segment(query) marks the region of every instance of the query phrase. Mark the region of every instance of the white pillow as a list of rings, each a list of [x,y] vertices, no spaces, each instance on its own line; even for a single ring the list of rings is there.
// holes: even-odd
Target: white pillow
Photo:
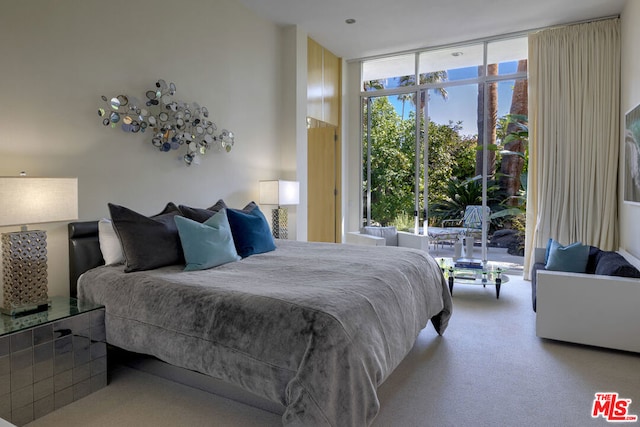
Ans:
[[[99,239],[100,247],[106,265],[120,264],[124,263],[124,257],[120,241],[113,227],[111,220],[104,218],[98,222]]]

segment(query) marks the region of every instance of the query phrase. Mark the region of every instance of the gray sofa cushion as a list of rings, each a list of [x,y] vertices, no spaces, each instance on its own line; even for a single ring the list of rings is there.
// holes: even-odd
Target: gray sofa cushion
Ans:
[[[536,293],[537,271],[541,270],[545,270],[545,264],[543,263],[536,263],[533,265],[532,272],[532,299],[533,311],[536,312]]]
[[[596,265],[598,257],[601,251],[602,252],[599,248],[594,246],[590,246],[588,259],[585,273],[590,274],[595,274]]]
[[[595,272],[598,275],[604,275],[633,278],[640,278],[640,271],[632,265],[622,256],[616,252],[600,251],[597,257]]]

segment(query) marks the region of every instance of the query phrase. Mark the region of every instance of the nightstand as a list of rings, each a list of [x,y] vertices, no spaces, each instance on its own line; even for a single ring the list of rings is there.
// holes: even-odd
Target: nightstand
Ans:
[[[51,297],[49,310],[15,317],[0,314],[0,417],[16,425],[21,426],[54,410],[81,398],[107,385],[107,357],[103,306],[80,304],[76,299],[65,297]]]

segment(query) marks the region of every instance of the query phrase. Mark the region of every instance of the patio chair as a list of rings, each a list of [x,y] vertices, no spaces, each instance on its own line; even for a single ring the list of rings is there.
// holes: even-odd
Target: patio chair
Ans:
[[[460,233],[454,228],[448,228],[428,226],[426,234],[427,234],[430,245],[431,243],[436,250],[439,244],[443,247],[445,243],[453,244],[458,238]]]
[[[482,210],[482,206],[478,205],[468,205],[465,210],[464,215],[461,219],[446,219],[442,221],[441,225],[443,229],[451,230],[457,234],[462,234],[466,236],[470,236],[476,238],[482,238],[482,223],[483,219]],[[484,220],[488,223],[491,211],[489,207],[485,207]]]

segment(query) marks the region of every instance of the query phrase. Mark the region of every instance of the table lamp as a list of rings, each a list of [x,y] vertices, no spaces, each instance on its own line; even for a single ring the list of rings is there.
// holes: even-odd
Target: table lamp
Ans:
[[[269,205],[277,205],[277,208],[272,209],[272,233],[274,238],[284,239],[288,239],[287,222],[287,209],[282,207],[284,205],[299,205],[299,182],[295,181],[273,180],[260,181],[260,204]]]
[[[74,220],[78,218],[77,178],[48,178],[19,176],[21,177],[0,177],[0,227],[21,225],[21,231],[3,233],[1,237],[2,245],[2,260],[3,296],[0,312],[11,315],[48,309],[48,294],[46,232],[42,230],[27,230],[27,224],[33,224]]]

